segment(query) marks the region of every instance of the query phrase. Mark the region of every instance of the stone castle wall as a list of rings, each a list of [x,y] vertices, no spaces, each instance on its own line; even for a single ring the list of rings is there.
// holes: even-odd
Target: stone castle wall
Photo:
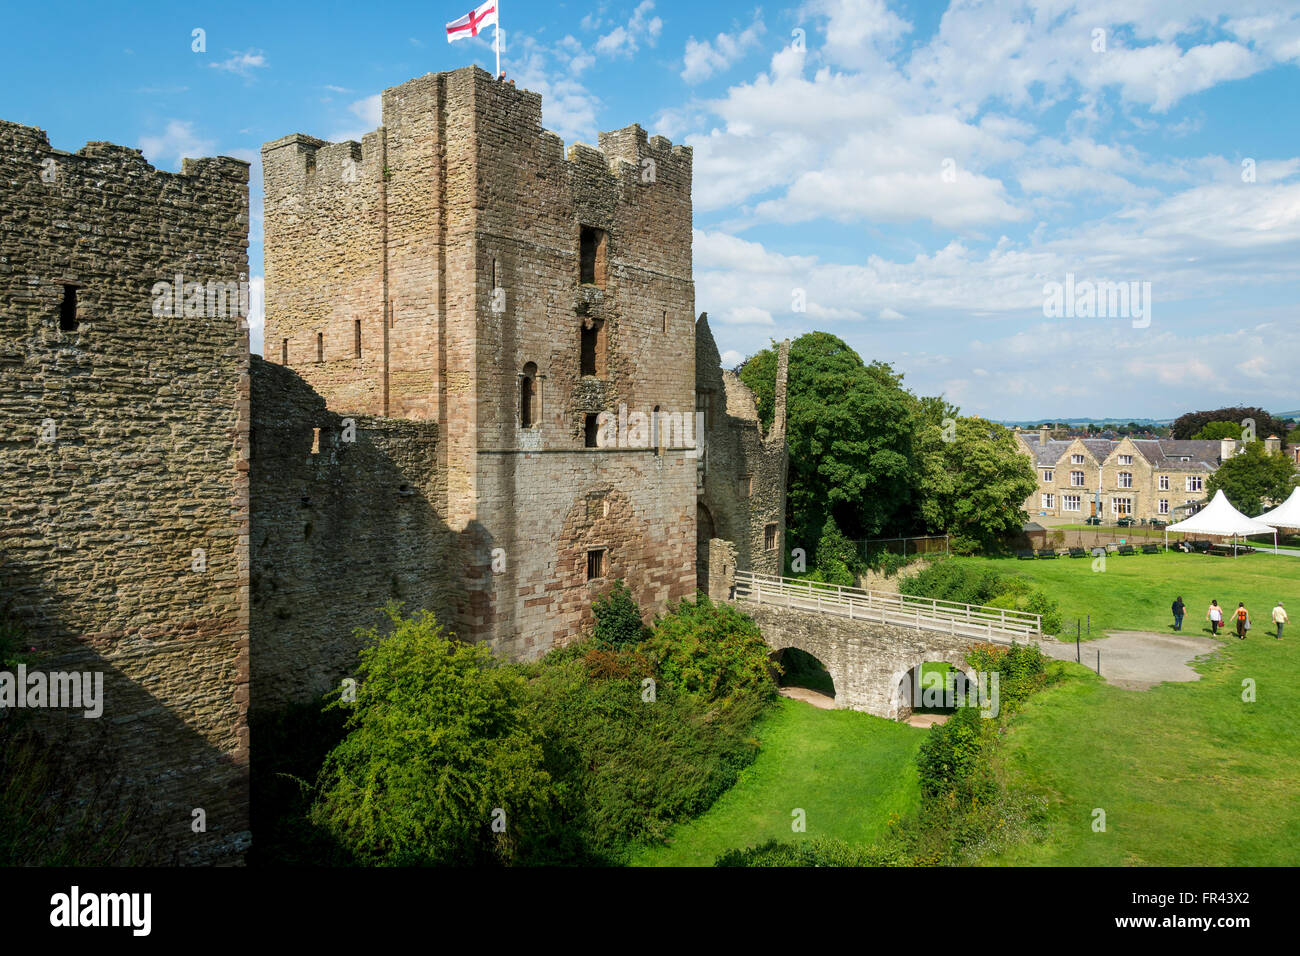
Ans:
[[[754,395],[733,372],[721,369],[719,354],[704,313],[695,326],[700,399],[707,408],[707,442],[699,502],[698,560],[701,570],[701,587],[705,587],[704,574],[709,562],[709,539],[718,537],[735,543],[736,566],[739,570],[778,575],[782,573],[785,538],[786,478],[788,457],[785,435],[785,402],[788,359],[788,341],[779,347],[773,426],[763,435]],[[775,526],[770,548],[768,529]]]
[[[621,409],[690,416],[694,409],[695,359],[691,265],[691,151],[633,127],[600,136],[600,150],[576,144],[565,156],[561,140],[541,127],[541,96],[500,83],[476,67],[418,78],[383,93],[383,126],[358,144],[328,144],[297,134],[266,145],[267,359],[289,363],[339,413],[430,419],[439,424],[438,464],[447,478],[434,510],[459,537],[464,591],[455,625],[461,634],[512,654],[537,655],[590,619],[590,598],[624,571],[648,615],[694,591],[694,462],[675,448],[586,448],[587,416]],[[586,501],[604,495],[629,522],[619,531],[586,521]],[[597,275],[580,274],[583,227],[603,233]],[[607,573],[587,581],[587,550],[605,547]],[[594,368],[582,368],[584,328],[596,335]],[[533,390],[533,421],[523,422],[520,392],[526,378]],[[362,355],[355,357],[356,321],[362,321]]]
[[[186,160],[181,175],[157,171],[136,150],[93,142],[74,154],[53,149],[38,129],[0,122],[0,583],[0,605],[30,631],[35,670],[104,672],[106,703],[100,723],[110,726],[122,783],[144,797],[146,819],[131,836],[150,860],[193,863],[231,859],[247,844],[248,640],[247,335],[235,305],[216,315],[204,292],[187,298],[191,314],[154,314],[156,282],[236,283],[247,279],[248,165],[232,158]],[[67,718],[73,746],[101,738],[78,716]],[[67,295],[76,295],[75,328],[60,328]],[[191,809],[206,811],[207,832],[193,833]]]
[[[380,609],[390,600],[433,611],[444,624],[454,621],[460,592],[457,541],[436,511],[446,478],[437,465],[438,424],[358,415],[349,419],[327,410],[324,401],[293,370],[253,357],[253,421],[251,454],[252,542],[250,633],[252,648],[252,702],[257,711],[311,698],[338,685],[342,678],[354,674],[361,642],[354,630],[384,623]]]

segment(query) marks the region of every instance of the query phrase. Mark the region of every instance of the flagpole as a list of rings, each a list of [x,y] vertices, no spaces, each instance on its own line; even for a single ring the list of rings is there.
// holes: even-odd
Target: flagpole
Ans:
[[[497,19],[494,25],[494,42],[496,57],[496,67],[495,78],[499,79],[501,77],[500,58],[500,4],[498,0],[496,4],[497,10]]]

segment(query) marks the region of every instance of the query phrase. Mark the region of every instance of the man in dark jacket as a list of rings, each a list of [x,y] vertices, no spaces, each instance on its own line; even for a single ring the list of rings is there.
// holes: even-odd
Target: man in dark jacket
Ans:
[[[1181,596],[1178,596],[1171,606],[1172,613],[1174,618],[1174,631],[1180,631],[1185,611],[1185,605]]]

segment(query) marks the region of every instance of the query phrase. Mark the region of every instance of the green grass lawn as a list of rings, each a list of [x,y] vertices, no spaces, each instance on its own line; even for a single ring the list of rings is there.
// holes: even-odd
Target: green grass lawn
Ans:
[[[1280,598],[1291,611],[1300,611],[1300,558],[1258,553],[1232,558],[1167,552],[1159,554],[1107,555],[1104,572],[1093,571],[1094,558],[1036,560],[961,558],[955,560],[989,564],[1004,572],[1024,575],[1058,601],[1066,628],[1061,637],[1073,637],[1075,620],[1092,616],[1092,637],[1102,637],[1105,630],[1150,630],[1172,633],[1171,603],[1180,594],[1188,608],[1183,631],[1210,632],[1204,613],[1212,598],[1233,609],[1243,600],[1251,613],[1254,635],[1262,634],[1271,618],[1271,609]]]
[[[1076,664],[1065,664],[1071,678],[1035,697],[1014,721],[1002,755],[1010,778],[1050,797],[1048,838],[1013,848],[987,863],[1018,865],[1243,865],[1300,865],[1300,691],[1300,642],[1257,636],[1241,641],[1231,638],[1214,658],[1199,666],[1203,679],[1192,683],[1166,683],[1141,693],[1117,689]],[[1256,702],[1242,701],[1244,679],[1256,681]],[[1094,809],[1105,810],[1106,832],[1093,832]]]
[[[703,815],[673,829],[667,846],[646,848],[633,858],[633,866],[709,866],[726,850],[760,844],[770,839],[787,840],[827,837],[868,844],[882,834],[892,814],[904,815],[914,810],[920,797],[913,758],[925,732],[899,723],[848,710],[821,710],[802,702],[783,698],[755,727],[763,748],[754,763],[743,771],[739,781]],[[793,809],[805,810],[806,833],[792,832]]]

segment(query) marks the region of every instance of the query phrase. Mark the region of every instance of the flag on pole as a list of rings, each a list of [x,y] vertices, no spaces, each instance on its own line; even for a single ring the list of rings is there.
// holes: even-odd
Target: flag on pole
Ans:
[[[478,36],[480,30],[486,26],[498,24],[498,11],[497,0],[488,0],[472,12],[446,25],[447,38],[449,43],[461,39]]]

